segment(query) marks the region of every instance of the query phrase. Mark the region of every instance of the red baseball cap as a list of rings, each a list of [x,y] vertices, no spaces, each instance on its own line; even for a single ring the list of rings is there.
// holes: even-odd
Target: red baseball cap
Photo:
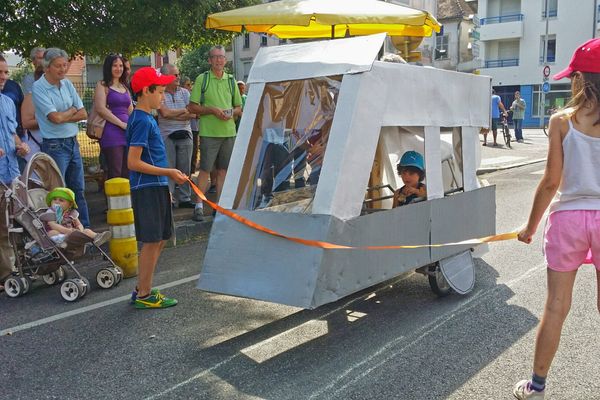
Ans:
[[[600,39],[596,38],[588,41],[578,47],[575,51],[568,67],[552,77],[555,81],[571,75],[572,73],[577,71],[581,72],[600,73]]]
[[[173,75],[163,75],[152,67],[143,67],[136,71],[133,76],[131,80],[131,86],[134,93],[140,92],[144,87],[148,87],[152,85],[159,85],[163,86],[168,84],[175,80],[176,77]]]

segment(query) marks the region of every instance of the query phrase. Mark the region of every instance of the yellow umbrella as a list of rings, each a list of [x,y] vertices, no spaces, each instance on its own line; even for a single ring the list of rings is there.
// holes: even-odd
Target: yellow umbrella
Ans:
[[[249,32],[272,34],[282,39],[305,38],[321,38],[366,35],[384,32],[391,36],[427,36],[440,31],[440,25],[432,15],[425,11],[375,0],[282,0],[209,15],[206,21],[206,28],[240,32],[244,29]]]

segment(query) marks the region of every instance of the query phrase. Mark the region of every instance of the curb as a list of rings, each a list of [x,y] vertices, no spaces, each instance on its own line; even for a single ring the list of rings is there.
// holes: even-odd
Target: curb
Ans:
[[[513,164],[492,167],[482,168],[478,169],[476,173],[477,175],[481,175],[494,172],[520,167],[537,163],[543,162],[547,160],[546,158],[537,159]]]
[[[213,216],[206,216],[204,221],[200,222],[196,222],[191,220],[175,221],[175,237],[178,245],[200,240],[201,240],[207,237],[211,229],[213,220]]]

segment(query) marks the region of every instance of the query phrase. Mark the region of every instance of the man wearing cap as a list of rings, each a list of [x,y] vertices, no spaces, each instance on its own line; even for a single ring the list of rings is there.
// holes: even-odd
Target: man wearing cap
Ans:
[[[10,185],[13,180],[19,176],[19,171],[17,155],[25,156],[29,150],[26,144],[21,143],[20,139],[16,133],[17,126],[16,115],[16,111],[14,103],[8,96],[0,93],[0,204],[0,289],[5,279],[12,273],[15,259],[13,250],[8,239],[7,224],[5,211],[6,207],[5,199],[4,195],[6,187]],[[6,80],[6,74],[0,70],[0,83]]]
[[[177,300],[164,296],[156,289],[152,289],[153,274],[159,257],[166,241],[170,239],[174,232],[168,178],[180,185],[187,182],[187,176],[180,171],[169,167],[165,146],[158,126],[151,112],[161,107],[166,85],[174,81],[175,75],[162,75],[152,68],[145,67],[140,69],[133,75],[131,83],[132,89],[137,96],[137,105],[129,118],[126,133],[128,148],[128,167],[130,171],[131,198],[135,221],[135,232],[137,240],[142,243],[139,259],[139,267],[138,284],[131,297],[137,309],[164,308],[177,305]]]

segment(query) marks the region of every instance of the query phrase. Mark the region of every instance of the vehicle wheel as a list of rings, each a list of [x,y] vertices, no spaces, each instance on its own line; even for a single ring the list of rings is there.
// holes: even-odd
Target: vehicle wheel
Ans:
[[[56,271],[58,279],[58,283],[61,283],[65,281],[67,277],[67,273],[64,267],[63,266],[59,266],[59,267]]]
[[[23,285],[23,294],[24,294],[28,293],[31,287],[32,283],[31,279],[29,276],[25,275],[24,277],[20,277],[20,279]]]
[[[96,281],[99,286],[103,289],[107,289],[111,288],[116,285],[117,281],[117,277],[115,273],[110,269],[106,268],[102,268],[97,272],[96,277]]]
[[[511,137],[509,128],[506,126],[503,127],[503,132],[505,143],[508,148],[511,148]]]
[[[117,286],[123,279],[124,274],[122,269],[118,266],[113,268],[117,276],[117,284],[116,282]]]
[[[445,278],[442,273],[438,263],[437,263],[429,267],[429,273],[428,278],[431,289],[434,293],[440,297],[444,297],[450,294],[452,290],[450,286]]]
[[[7,295],[12,298],[20,297],[24,294],[24,290],[23,283],[20,278],[21,277],[16,277],[12,276],[5,280],[4,285],[4,289]]]
[[[77,300],[81,297],[81,288],[82,284],[79,283],[79,279],[68,279],[63,282],[60,289],[61,295],[63,299],[69,302],[73,302]]]
[[[88,279],[86,277],[82,277],[80,280],[80,282],[82,286],[82,293],[80,296],[80,297],[84,297],[91,289],[90,283]]]
[[[60,283],[58,279],[58,275],[57,271],[55,271],[48,274],[42,275],[42,279],[46,284],[50,286]]]

